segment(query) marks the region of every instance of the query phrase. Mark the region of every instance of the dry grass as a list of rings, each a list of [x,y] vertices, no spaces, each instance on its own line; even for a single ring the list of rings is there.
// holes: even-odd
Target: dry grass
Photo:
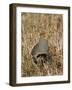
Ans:
[[[26,13],[22,13],[21,16],[21,62],[22,60],[21,67],[21,76],[41,76],[45,75],[43,76],[48,75],[62,75],[63,73],[63,20],[62,15],[58,14],[60,15],[56,14],[42,14]],[[49,64],[45,64],[44,67],[40,67],[42,66],[38,67],[38,66],[34,64],[31,54],[31,51],[33,47],[36,43],[38,43],[40,37],[42,37],[48,40],[49,54],[50,63]]]

